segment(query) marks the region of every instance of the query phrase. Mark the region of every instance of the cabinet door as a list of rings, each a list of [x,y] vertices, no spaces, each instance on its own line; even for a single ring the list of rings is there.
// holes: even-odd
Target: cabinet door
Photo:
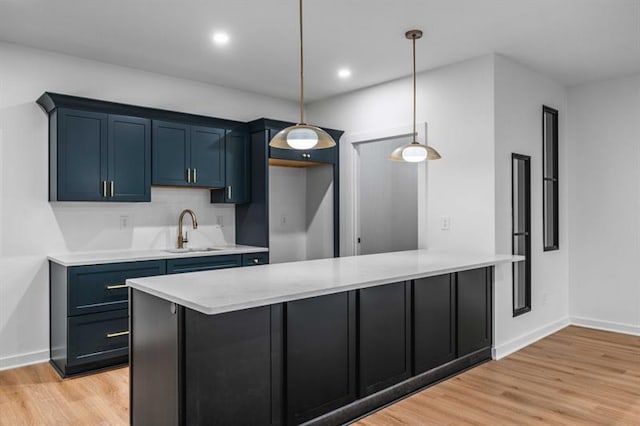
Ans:
[[[272,305],[217,315],[206,315],[187,309],[185,313],[185,411],[187,425],[281,425],[281,376],[282,345],[281,341],[282,305]]]
[[[65,109],[60,109],[59,114],[57,153],[57,201],[96,201],[107,200],[103,195],[103,184],[107,177],[107,114]]]
[[[366,396],[406,379],[411,376],[411,287],[409,283],[401,282],[358,290],[359,319],[358,323],[359,371],[359,397]]]
[[[478,350],[492,346],[492,285],[490,277],[490,269],[477,269],[457,273],[457,291],[458,335],[457,343],[458,349],[458,357],[466,355]]]
[[[237,204],[248,203],[250,200],[250,163],[249,140],[247,135],[235,132],[227,133],[225,151],[226,187],[222,189],[213,190],[211,196],[211,203],[230,203]]]
[[[129,324],[128,309],[77,316],[68,318],[68,364],[72,366],[100,362],[116,365],[127,361],[128,354],[129,332]]]
[[[174,123],[158,121],[153,121],[152,162],[152,185],[179,186],[189,186],[188,168],[190,167],[189,151],[190,131],[190,126]]]
[[[76,266],[68,268],[67,314],[71,316],[123,309],[128,309],[128,289],[125,284],[127,279],[161,275],[165,274],[166,262],[162,260],[150,261],[118,263],[99,265],[90,265]]]
[[[308,150],[304,151],[302,150],[288,149],[270,148],[269,153],[270,158],[301,161],[308,162],[335,163],[335,148],[327,148],[315,150]]]
[[[242,266],[242,259],[241,255],[220,255],[218,256],[194,257],[189,258],[169,259],[166,262],[166,274],[172,274],[182,273],[222,269]]]
[[[286,304],[285,324],[286,336],[286,403],[288,420],[287,424],[299,424],[352,402],[355,398],[355,291],[335,294],[290,302]]]
[[[413,299],[414,331],[414,355],[415,375],[428,371],[454,359],[456,355],[456,326],[455,322],[456,318],[455,312],[456,306],[455,286],[451,275],[436,276],[414,280]]]
[[[192,170],[192,185],[200,187],[219,188],[225,187],[225,130],[205,127],[191,127],[190,156],[190,163]]]
[[[136,117],[109,115],[108,140],[108,174],[110,201],[119,201],[130,202],[151,200],[150,188],[151,184],[151,131],[150,120]]]

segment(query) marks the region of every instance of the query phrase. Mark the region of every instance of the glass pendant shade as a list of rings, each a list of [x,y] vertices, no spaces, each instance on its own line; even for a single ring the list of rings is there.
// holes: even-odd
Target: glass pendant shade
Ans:
[[[433,148],[427,145],[420,144],[416,141],[411,143],[397,148],[390,154],[389,160],[394,161],[409,162],[413,163],[428,160],[436,160],[441,158],[440,154]]]
[[[317,127],[304,124],[297,124],[297,125],[286,128],[275,135],[270,142],[269,145],[274,148],[304,150],[319,149],[329,148],[335,146],[336,144],[332,137],[325,131]]]
[[[414,139],[410,144],[396,148],[390,155],[389,160],[403,162],[416,163],[428,160],[437,160],[442,157],[435,149],[425,144],[421,144]],[[413,135],[416,136],[416,47],[416,40],[421,38],[423,34],[421,30],[411,30],[404,33],[407,39],[412,40],[413,52]]]

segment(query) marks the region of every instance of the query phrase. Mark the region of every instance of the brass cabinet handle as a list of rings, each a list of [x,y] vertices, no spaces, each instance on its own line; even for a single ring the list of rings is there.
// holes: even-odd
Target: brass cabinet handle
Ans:
[[[197,183],[197,170],[195,167],[193,170],[193,183]]]
[[[102,190],[103,194],[102,194],[105,199],[107,196],[107,182],[105,179],[102,183]]]
[[[114,197],[115,191],[115,187],[113,179],[110,183],[111,198],[112,197]]]
[[[116,332],[112,333],[109,333],[105,336],[108,338],[113,338],[128,335],[129,333],[128,329],[127,331]]]
[[[190,183],[191,183],[191,170],[189,167],[187,170],[187,182]]]
[[[112,290],[125,288],[128,286],[125,284],[117,284],[113,285],[107,285],[106,288],[108,290]]]
[[[230,186],[228,186],[227,191],[227,198],[230,199],[232,198],[232,187]]]

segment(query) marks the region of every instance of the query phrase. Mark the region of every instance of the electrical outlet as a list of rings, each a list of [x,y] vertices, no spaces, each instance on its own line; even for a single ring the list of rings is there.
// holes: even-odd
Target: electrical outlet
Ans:
[[[549,293],[545,292],[543,294],[542,300],[542,304],[545,305],[547,304],[548,300],[548,294]]]
[[[450,217],[446,217],[445,216],[441,217],[441,230],[445,230],[446,231],[450,230],[451,226],[451,221]]]
[[[120,230],[124,230],[129,228],[130,226],[129,216],[120,216]]]
[[[217,217],[217,222],[216,222],[218,226],[223,227],[224,227],[224,216],[220,215],[218,216]]]
[[[281,218],[281,225],[286,225],[287,221],[287,217],[286,215],[282,215]]]

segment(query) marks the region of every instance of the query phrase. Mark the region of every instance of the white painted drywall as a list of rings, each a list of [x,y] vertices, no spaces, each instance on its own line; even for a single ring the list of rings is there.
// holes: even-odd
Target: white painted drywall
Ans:
[[[511,253],[510,235],[511,231],[511,152],[518,151],[533,156],[533,252],[533,311],[517,319],[512,318],[511,267],[497,268],[495,293],[496,311],[494,342],[498,357],[568,323],[568,243],[566,203],[561,206],[561,251],[542,255],[541,204],[541,106],[545,103],[566,111],[566,90],[560,85],[505,58],[490,55],[423,73],[418,76],[418,122],[428,122],[428,142],[442,153],[443,160],[428,163],[427,218],[428,247],[433,249],[483,252]],[[411,121],[411,79],[403,79],[312,104],[308,109],[308,117],[336,128],[346,129],[351,134],[385,132]],[[344,143],[341,147],[341,217],[345,219],[341,228],[342,255],[353,254],[352,231],[351,173],[353,148]],[[566,144],[561,146],[561,178],[566,177]],[[451,229],[447,231],[441,229],[441,217],[451,218]],[[560,198],[567,200],[567,178],[561,184]],[[565,139],[565,127],[562,123],[561,138]]]
[[[630,77],[577,86],[569,89],[569,200],[571,216],[569,227],[571,246],[570,259],[570,314],[574,323],[631,333],[640,334],[640,280],[637,266],[640,259],[640,74]]]
[[[310,260],[334,257],[333,235],[334,214],[333,205],[333,166],[329,165],[323,165],[321,166],[311,167],[306,169],[306,190],[304,196],[306,205],[305,210],[307,239],[306,246],[306,259]]]
[[[278,263],[333,257],[333,168],[329,165],[308,168],[300,168],[277,166],[269,166],[269,227],[270,263]]]
[[[48,203],[48,118],[34,101],[45,91],[49,91],[245,121],[265,116],[276,119],[295,120],[298,111],[295,103],[254,94],[57,54],[0,43],[0,207],[0,369],[25,363],[48,359],[48,278],[47,253],[79,250],[166,247],[171,245],[176,232],[177,215],[182,208],[195,208],[201,227],[200,231],[191,235],[192,241],[233,242],[234,230],[234,207],[209,204],[207,190],[178,190],[153,188],[151,204]],[[122,215],[129,216],[131,228],[121,231],[119,222]],[[218,216],[222,217],[224,228],[217,227]]]
[[[418,74],[418,97],[417,122],[428,122],[429,129],[428,142],[439,150],[444,159],[428,163],[428,193],[419,195],[427,198],[429,248],[494,253],[494,181],[493,56],[486,56]],[[411,78],[405,78],[310,104],[307,115],[310,122],[321,122],[329,127],[343,129],[347,132],[342,140],[348,140],[350,135],[387,131],[411,123],[412,115]],[[352,158],[355,148],[347,143],[340,143],[341,255],[354,255],[353,228]],[[448,232],[440,229],[441,216],[451,217],[452,227]]]
[[[306,208],[306,186],[307,176],[306,169],[289,167],[269,166],[269,231],[270,263],[277,263],[306,260],[307,256]]]
[[[495,55],[495,245],[497,253],[510,253],[512,249],[511,229],[512,199],[511,176],[511,153],[517,153],[531,156],[531,219],[532,311],[513,319],[512,312],[512,269],[510,265],[499,265],[495,272],[495,305],[494,332],[497,356],[501,356],[531,341],[528,336],[566,324],[568,316],[568,255],[570,243],[568,236],[568,217],[569,207],[567,201],[568,184],[567,125],[567,90],[561,85],[504,57]],[[542,104],[559,110],[559,214],[560,247],[558,251],[543,252],[542,211]]]

